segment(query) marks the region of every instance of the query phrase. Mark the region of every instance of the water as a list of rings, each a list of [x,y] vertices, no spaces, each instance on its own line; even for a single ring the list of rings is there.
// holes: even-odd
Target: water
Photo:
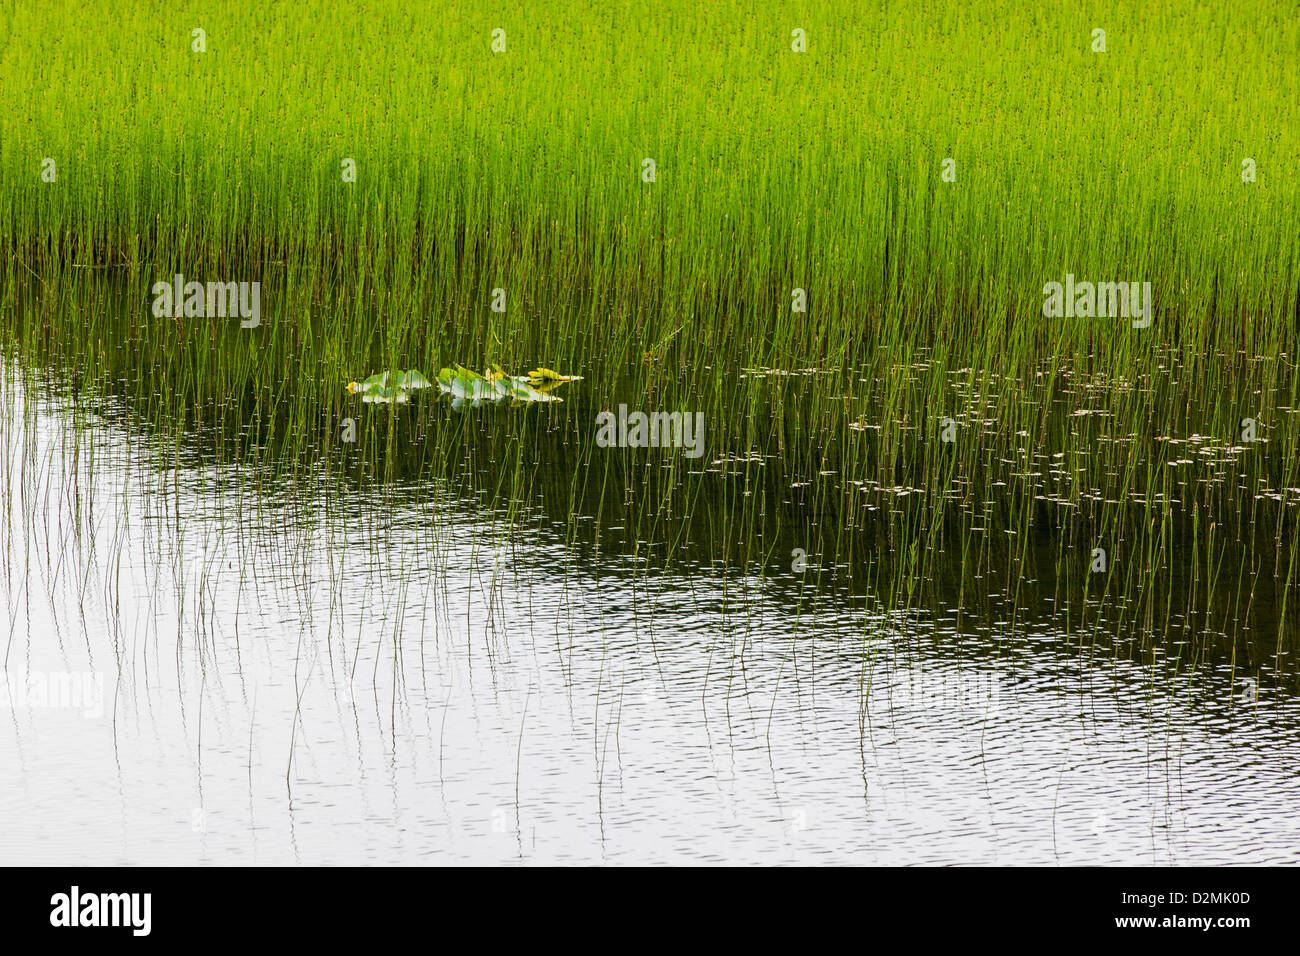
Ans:
[[[12,688],[0,732],[0,858],[11,864],[784,862],[865,863],[1276,863],[1300,861],[1300,713],[1280,659],[1260,662],[1252,683],[1229,654],[1193,656],[1176,640],[1150,649],[1069,629],[1050,613],[959,615],[954,606],[887,613],[832,575],[814,586],[784,563],[742,568],[697,543],[675,564],[661,563],[654,541],[630,550],[611,526],[601,546],[553,520],[552,508],[526,501],[512,514],[444,476],[348,489],[311,470],[285,480],[204,452],[201,440],[159,444],[111,400],[91,401],[6,381],[3,603],[4,667]],[[986,581],[992,608],[1004,585]]]

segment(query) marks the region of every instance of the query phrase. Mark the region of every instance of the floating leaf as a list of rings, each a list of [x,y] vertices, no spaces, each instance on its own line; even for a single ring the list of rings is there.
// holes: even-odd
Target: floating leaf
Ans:
[[[360,383],[349,382],[348,391],[362,396],[363,403],[404,404],[410,401],[410,391],[437,386],[440,391],[451,396],[453,408],[461,408],[466,401],[475,406],[485,401],[498,402],[509,400],[520,403],[560,402],[560,398],[548,393],[558,387],[581,378],[577,376],[565,376],[550,369],[538,368],[523,376],[508,375],[497,365],[491,365],[484,376],[459,364],[439,370],[435,383],[431,382],[417,370],[383,372],[372,375]]]
[[[581,376],[565,376],[551,369],[543,367],[539,367],[527,373],[527,377],[532,385],[551,387],[573,381],[580,380]]]
[[[406,404],[409,400],[409,391],[399,388],[376,388],[362,394],[362,403]]]
[[[378,391],[388,387],[389,372],[384,372],[372,375],[359,384],[353,382],[350,386],[351,391],[364,395]]]
[[[432,383],[417,370],[409,370],[404,373],[400,373],[396,376],[395,387],[407,389],[422,389],[432,387]]]
[[[562,399],[547,393],[556,387],[577,378],[564,376],[549,369],[539,369],[524,376],[507,375],[498,365],[491,365],[484,376],[459,365],[439,370],[436,382],[442,392],[451,395],[453,408],[459,408],[466,400],[476,405],[483,401],[497,402],[507,400],[524,403],[558,402]]]
[[[360,383],[354,382],[349,383],[348,391],[361,396],[363,403],[403,404],[409,402],[409,394],[412,389],[431,388],[432,384],[419,371],[412,370],[405,372],[381,372],[370,376]]]

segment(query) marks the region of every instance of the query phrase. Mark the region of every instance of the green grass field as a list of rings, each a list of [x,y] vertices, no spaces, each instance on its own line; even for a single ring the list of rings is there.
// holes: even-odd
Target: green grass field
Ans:
[[[922,343],[978,361],[1033,360],[1096,329],[1042,320],[1042,285],[1065,275],[1152,282],[1158,318],[1146,341],[1264,353],[1293,350],[1300,281],[1297,184],[1300,179],[1300,20],[1270,2],[1149,4],[1141,12],[1066,3],[1040,13],[1009,2],[890,4],[722,4],[704,14],[686,2],[595,4],[552,2],[416,12],[404,4],[199,5],[50,3],[0,13],[0,232],[9,258],[37,273],[73,263],[128,264],[149,279],[172,273],[282,283],[281,300],[324,289],[385,297],[475,363],[497,342],[511,360],[547,346],[571,362],[634,358],[673,331],[688,368],[722,349],[751,365],[835,365]],[[1136,347],[1122,329],[1105,327],[1099,336],[1128,361]],[[494,287],[510,294],[504,317],[487,311]],[[807,314],[791,312],[793,288],[807,290]],[[1106,29],[1106,53],[1091,52],[1093,28]],[[206,30],[206,52],[192,52],[192,28]],[[793,29],[806,31],[806,53],[792,51]],[[1256,182],[1242,183],[1242,161],[1256,162]],[[41,181],[44,159],[55,160],[56,182]],[[342,181],[345,158],[355,160],[356,182]],[[506,51],[492,52],[495,28],[505,30]],[[656,162],[654,183],[641,179],[645,158]],[[942,181],[944,159],[954,159],[955,182]]]

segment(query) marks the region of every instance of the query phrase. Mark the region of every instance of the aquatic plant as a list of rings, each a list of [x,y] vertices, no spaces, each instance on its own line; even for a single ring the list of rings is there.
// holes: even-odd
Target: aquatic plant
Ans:
[[[1203,11],[1167,0],[1107,12],[1108,52],[1092,52],[1093,12],[1063,4],[1042,12],[1008,0],[920,5],[903,13],[886,3],[752,6],[668,0],[638,12],[637,28],[591,25],[576,0],[538,0],[523,14],[455,2],[434,12],[383,2],[365,22],[341,22],[327,0],[306,0],[291,12],[231,1],[209,27],[206,52],[192,50],[188,26],[128,0],[97,0],[97,30],[84,29],[85,4],[56,0],[3,12],[0,133],[0,251],[21,282],[59,267],[140,269],[140,290],[160,274],[262,282],[264,304],[294,318],[258,346],[305,347],[301,388],[315,363],[373,348],[380,364],[519,362],[540,353],[599,378],[646,359],[647,373],[703,379],[708,365],[849,370],[882,354],[905,363],[936,346],[953,365],[1029,371],[1045,356],[1075,357],[1103,347],[1114,370],[1149,368],[1148,347],[1296,354],[1300,259],[1293,226],[1300,203],[1300,80],[1290,65],[1300,44],[1300,22],[1267,0],[1244,0]],[[1042,317],[1042,285],[1065,275],[1150,281],[1155,317],[1150,329]],[[103,82],[104,62],[148,82]],[[1225,47],[1252,70],[1218,69]],[[34,93],[47,76],[60,77],[58,97]],[[505,53],[490,47],[496,27],[511,36]],[[807,33],[806,53],[790,48],[795,25]],[[1242,182],[1245,160],[1258,165],[1254,182]]]
[[[499,402],[508,400],[523,403],[560,402],[561,398],[549,393],[562,385],[582,378],[562,375],[549,369],[539,368],[521,376],[507,375],[497,366],[482,375],[459,365],[440,370],[437,380],[440,389],[453,397],[453,407],[459,408],[464,400],[476,405],[484,401]]]
[[[898,11],[837,0],[812,11],[664,3],[642,11],[638,30],[601,29],[573,38],[573,0],[541,0],[499,56],[487,44],[499,14],[454,5],[448,16],[382,4],[375,16],[342,26],[322,0],[288,14],[231,2],[206,54],[191,51],[185,30],[121,0],[101,2],[103,30],[83,30],[84,5],[58,0],[2,13],[7,111],[0,111],[0,323],[20,365],[68,388],[124,404],[155,440],[183,446],[196,432],[280,476],[326,467],[398,483],[490,443],[523,470],[536,415],[494,416],[498,436],[430,401],[402,416],[372,416],[351,445],[339,368],[438,368],[459,359],[439,388],[455,405],[555,396],[539,378],[467,372],[491,361],[526,369],[537,355],[588,380],[544,411],[552,461],[567,449],[567,495],[594,484],[632,543],[682,555],[693,533],[667,517],[716,496],[732,523],[707,531],[729,561],[778,560],[755,515],[782,514],[782,533],[806,541],[838,521],[843,562],[862,560],[866,540],[891,542],[870,571],[893,602],[922,604],[942,552],[959,554],[969,602],[995,569],[1020,592],[1050,579],[1062,606],[1101,586],[1134,598],[1121,625],[1168,631],[1173,579],[1224,561],[1225,541],[1260,545],[1235,555],[1242,604],[1260,612],[1258,554],[1271,554],[1273,606],[1293,614],[1298,562],[1292,549],[1300,474],[1298,175],[1300,92],[1291,62],[1300,23],[1261,0],[1197,11],[1162,2],[1108,14],[1109,53],[1092,53],[1087,10],[1032,11],[1005,0]],[[697,466],[592,448],[599,411],[623,406],[703,414],[708,444]],[[228,317],[152,315],[150,283],[175,273],[216,282],[262,281],[258,327]],[[1066,277],[1151,283],[1151,310],[1140,321],[1044,312],[1043,287]],[[1118,541],[1126,555],[1101,577],[1083,557]],[[360,396],[396,405],[415,393],[388,379]],[[1226,42],[1257,71],[1213,69]],[[529,493],[493,470],[506,509]],[[149,82],[102,83],[106,61]],[[1178,613],[1187,621],[1209,603],[1193,588]],[[31,94],[43,75],[62,77],[59,97]],[[1191,572],[1170,557],[1191,544],[1204,550]],[[800,54],[786,40],[797,19],[810,42]]]
[[[387,371],[370,376],[360,383],[350,382],[346,388],[350,393],[359,394],[365,403],[403,404],[409,401],[409,393],[414,390],[428,388],[433,385],[418,371],[411,370],[404,372],[391,372]]]

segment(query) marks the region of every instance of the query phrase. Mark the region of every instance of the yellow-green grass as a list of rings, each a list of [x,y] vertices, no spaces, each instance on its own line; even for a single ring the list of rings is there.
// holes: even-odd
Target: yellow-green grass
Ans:
[[[1150,341],[1273,353],[1294,347],[1300,235],[1295,228],[1300,167],[1300,20],[1275,3],[1050,4],[1048,9],[1000,0],[965,3],[580,3],[564,0],[523,4],[266,3],[148,4],[105,0],[10,6],[0,14],[0,235],[14,267],[46,275],[54,263],[133,264],[143,285],[176,269],[199,278],[265,280],[284,297],[304,289],[378,292],[452,340],[467,363],[540,336],[571,360],[629,359],[671,333],[693,369],[721,348],[749,364],[833,364],[924,344],[974,360],[1025,363],[1099,332],[1123,364]],[[1141,341],[1121,322],[1063,323],[1042,317],[1042,285],[1065,276],[1152,282],[1158,316]],[[510,295],[504,316],[488,311],[488,294],[499,285]],[[807,290],[807,314],[790,311],[793,288]],[[192,29],[206,30],[206,52],[192,52]],[[342,181],[342,159],[356,160],[356,183]],[[793,29],[806,30],[807,52],[791,50]],[[56,161],[57,182],[41,181],[44,158]],[[1106,52],[1093,53],[1093,28],[1106,30]],[[1242,160],[1256,161],[1257,181],[1242,182]],[[492,52],[493,29],[505,29],[506,52]],[[643,159],[656,160],[656,182],[641,179]],[[942,181],[943,159],[955,159],[956,182]]]

